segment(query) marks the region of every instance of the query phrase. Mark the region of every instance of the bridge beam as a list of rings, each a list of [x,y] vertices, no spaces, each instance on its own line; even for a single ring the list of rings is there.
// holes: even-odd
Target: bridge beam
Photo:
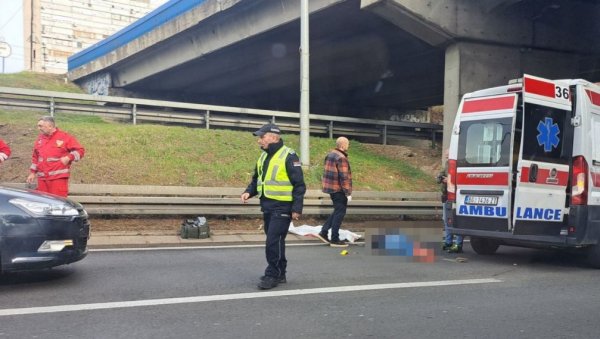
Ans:
[[[122,87],[134,84],[155,74],[173,69],[234,44],[239,43],[285,24],[299,19],[300,10],[298,0],[262,1],[251,2],[238,0],[226,1],[208,0],[199,6],[156,29],[147,36],[143,36],[85,66],[70,72],[70,78],[74,80],[87,76],[103,68],[112,66],[111,73],[113,86]],[[316,12],[346,0],[310,0],[310,13]],[[148,45],[148,40],[153,41],[152,45]],[[168,41],[164,41],[164,37],[169,37]],[[131,57],[137,53],[135,60]]]
[[[432,1],[410,0],[361,0],[361,7],[377,14],[424,41],[437,46],[446,45],[456,40],[482,42],[489,44],[504,45],[578,53],[600,53],[600,46],[597,42],[599,6],[590,1],[575,1],[559,0],[535,2],[531,1],[499,0],[446,0]]]

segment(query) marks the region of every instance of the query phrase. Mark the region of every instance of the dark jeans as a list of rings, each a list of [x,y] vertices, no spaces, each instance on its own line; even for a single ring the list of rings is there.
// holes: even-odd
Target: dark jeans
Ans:
[[[285,241],[291,220],[291,212],[269,211],[263,211],[264,230],[266,237],[266,247],[265,245],[266,258],[268,265],[265,271],[265,276],[277,277],[284,276],[286,273],[287,262],[285,254]]]
[[[330,228],[332,232],[330,241],[339,241],[339,230],[342,222],[345,216],[347,207],[348,200],[344,192],[336,192],[330,194],[334,209],[332,214],[328,218],[322,228],[321,233],[326,235]]]

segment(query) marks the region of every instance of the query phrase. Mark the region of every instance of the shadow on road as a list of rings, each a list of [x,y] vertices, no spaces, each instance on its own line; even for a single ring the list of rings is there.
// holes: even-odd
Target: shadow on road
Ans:
[[[22,285],[27,284],[33,284],[50,282],[54,282],[58,280],[63,280],[71,278],[76,271],[72,268],[66,267],[59,267],[61,268],[56,268],[33,271],[13,272],[4,273],[0,274],[0,286]]]
[[[490,255],[479,255],[475,253],[469,245],[465,245],[465,253],[460,256],[466,256],[481,263],[510,264],[510,265],[525,266],[529,268],[546,269],[568,268],[589,269],[593,269],[587,264],[585,254],[583,251],[566,250],[538,249],[524,248],[508,246],[501,246],[496,254]]]

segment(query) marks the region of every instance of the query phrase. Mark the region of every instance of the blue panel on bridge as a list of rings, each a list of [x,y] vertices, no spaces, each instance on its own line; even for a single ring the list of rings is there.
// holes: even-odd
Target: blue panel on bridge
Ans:
[[[140,19],[107,38],[73,55],[68,58],[68,70],[70,71],[102,56],[136,39],[144,34],[173,19],[185,12],[205,2],[207,0],[171,0],[156,9]]]

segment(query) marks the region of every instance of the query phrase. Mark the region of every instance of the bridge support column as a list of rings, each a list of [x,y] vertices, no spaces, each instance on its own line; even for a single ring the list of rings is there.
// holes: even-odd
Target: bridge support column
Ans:
[[[443,149],[448,147],[454,120],[461,98],[466,93],[477,90],[492,87],[506,85],[510,79],[522,77],[523,73],[554,79],[567,78],[572,74],[576,74],[578,58],[571,54],[537,50],[526,48],[511,47],[469,42],[458,42],[447,46],[445,53],[444,98],[444,130]]]

